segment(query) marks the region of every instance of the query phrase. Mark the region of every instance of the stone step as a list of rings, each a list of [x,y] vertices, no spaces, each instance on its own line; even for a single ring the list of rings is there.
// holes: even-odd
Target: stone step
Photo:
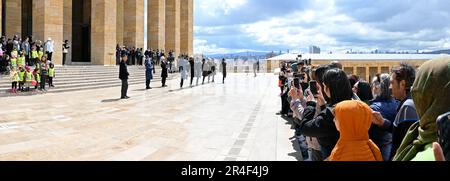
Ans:
[[[56,87],[48,90],[48,92],[44,92],[36,91],[23,93],[15,94],[9,93],[9,90],[4,90],[0,91],[0,97],[17,96],[28,96],[46,93],[53,93],[68,92],[85,90],[98,89],[116,87],[120,87],[121,85],[120,79],[115,81],[107,84],[97,84],[91,85],[87,84],[83,86],[60,87]],[[129,80],[129,85],[134,85],[141,84],[144,86],[145,82],[141,80]],[[161,79],[157,77],[157,79],[152,80],[152,83],[159,83]],[[177,76],[169,76],[168,80],[172,80]]]
[[[57,76],[54,80],[55,83],[72,82],[82,81],[97,80],[102,79],[100,80],[115,79],[113,80],[118,79],[119,75],[117,74],[113,74],[109,75],[104,75],[100,76],[96,75],[96,76],[91,75],[75,76]],[[0,80],[0,87],[5,84],[10,85],[11,83],[10,79],[8,78]],[[130,73],[130,78],[135,77],[145,77],[145,73],[132,73],[131,75]],[[160,75],[160,73],[158,71],[155,75],[154,73],[154,77],[159,77]]]

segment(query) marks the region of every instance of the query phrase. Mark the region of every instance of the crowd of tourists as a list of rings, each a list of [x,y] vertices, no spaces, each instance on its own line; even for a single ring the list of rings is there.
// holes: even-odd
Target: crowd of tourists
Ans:
[[[450,105],[450,57],[443,57],[425,62],[418,70],[406,63],[402,63],[391,70],[390,74],[378,74],[369,83],[355,75],[347,75],[342,69],[342,65],[338,62],[332,62],[328,65],[312,66],[310,61],[283,62],[280,66],[279,83],[282,107],[279,114],[289,120],[293,120],[295,131],[294,139],[298,142],[304,160],[316,161],[431,161],[449,159],[448,146],[448,129]]]
[[[50,87],[54,87],[53,83],[53,79],[55,76],[54,64],[52,63],[53,53],[55,49],[54,42],[50,37],[47,41],[43,42],[39,40],[33,40],[33,36],[29,36],[23,39],[16,35],[12,38],[6,38],[4,35],[0,40],[0,74],[9,75],[11,80],[11,93],[16,93],[19,91],[23,92],[32,91],[29,87],[33,87],[39,90],[46,91],[46,84]],[[67,39],[63,45],[63,59],[64,61],[69,48]]]

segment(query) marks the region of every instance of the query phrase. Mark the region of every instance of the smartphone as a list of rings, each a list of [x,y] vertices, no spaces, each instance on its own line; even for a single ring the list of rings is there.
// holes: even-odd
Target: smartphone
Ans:
[[[317,82],[315,81],[310,81],[309,84],[310,90],[312,94],[316,97],[317,93],[318,95]]]
[[[294,78],[294,86],[298,89],[300,89],[300,79],[298,78]]]
[[[438,117],[437,121],[438,133],[439,144],[440,144],[443,150],[444,155],[447,161],[449,161],[450,159],[450,112],[447,113]]]

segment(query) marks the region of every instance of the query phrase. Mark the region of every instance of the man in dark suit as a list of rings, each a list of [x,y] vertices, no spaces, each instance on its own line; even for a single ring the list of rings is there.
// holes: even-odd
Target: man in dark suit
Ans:
[[[122,54],[121,57],[120,67],[119,72],[119,80],[120,78],[122,82],[121,95],[121,99],[128,99],[131,98],[127,96],[128,84],[128,80],[129,74],[128,72],[126,63],[128,59],[128,57],[126,54]]]

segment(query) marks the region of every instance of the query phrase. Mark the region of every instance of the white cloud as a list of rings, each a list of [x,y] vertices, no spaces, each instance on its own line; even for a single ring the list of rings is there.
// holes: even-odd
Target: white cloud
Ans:
[[[198,2],[199,11],[202,11],[202,14],[205,15],[214,16],[227,15],[233,10],[237,9],[245,4],[249,1],[245,0],[197,0],[196,3]]]
[[[196,45],[209,52],[229,52],[236,51],[230,43],[242,41],[242,37],[248,38],[248,48],[259,47],[266,51],[277,49],[305,50],[310,45],[318,45],[323,51],[345,52],[351,49],[355,51],[372,51],[376,49],[394,51],[409,50],[407,51],[450,49],[450,27],[443,20],[450,18],[450,13],[441,5],[446,0],[433,0],[427,10],[422,12],[421,3],[417,4],[407,1],[397,2],[393,5],[385,4],[379,7],[379,3],[370,3],[365,8],[363,1],[353,0],[346,2],[342,0],[311,0],[305,2],[308,8],[299,8],[279,16],[273,16],[269,18],[257,18],[257,22],[230,24],[196,27],[194,32],[204,41],[198,41]],[[240,15],[228,16],[223,16],[229,13],[239,13],[231,11],[249,3],[254,3],[253,0],[246,0],[239,4],[238,1],[224,0],[222,4],[217,0],[200,0],[205,11],[211,11],[213,18],[236,18]],[[434,12],[429,17],[420,17],[422,13]],[[368,15],[367,19],[358,15]],[[230,48],[220,48],[219,44]],[[406,12],[397,12],[393,10],[403,10]],[[370,6],[377,5],[380,9]],[[341,6],[348,6],[343,10]],[[202,52],[201,48],[195,52]],[[380,18],[376,17],[386,14]],[[364,10],[369,11],[364,14]],[[271,12],[261,12],[267,14]]]

